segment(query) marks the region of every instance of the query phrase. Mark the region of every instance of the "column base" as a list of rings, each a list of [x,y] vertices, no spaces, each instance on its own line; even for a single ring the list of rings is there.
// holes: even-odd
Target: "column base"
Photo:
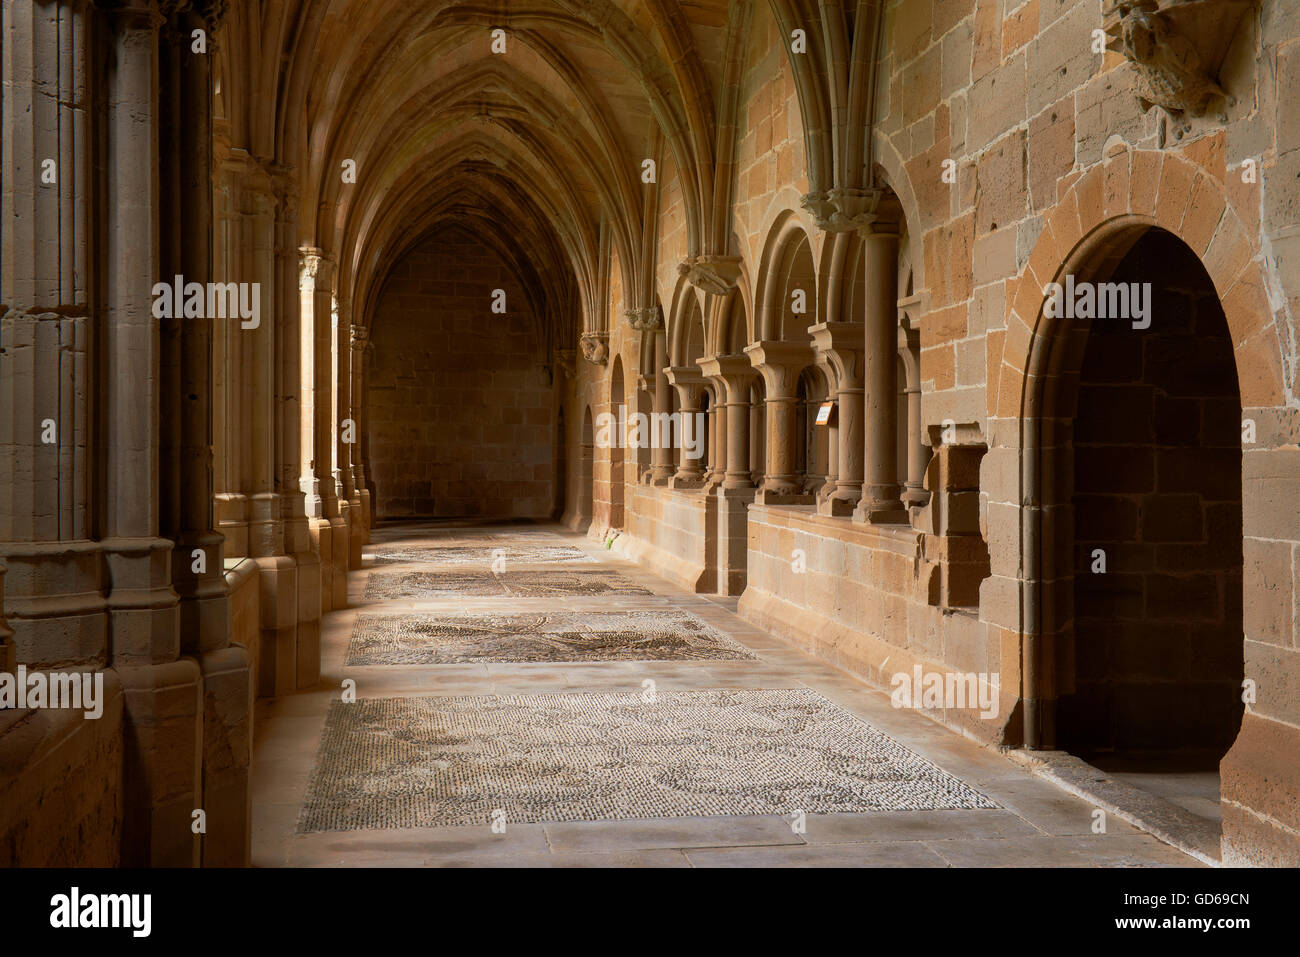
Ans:
[[[202,867],[243,867],[251,862],[251,792],[250,773],[253,714],[253,691],[248,653],[241,645],[202,654],[198,661],[203,680],[203,808],[206,818],[206,832],[202,837]]]
[[[257,693],[265,698],[291,693],[298,687],[297,678],[300,569],[293,556],[272,556],[255,559],[261,573],[259,582],[260,640]]]
[[[693,475],[689,476],[675,475],[668,484],[668,487],[675,489],[699,489],[704,487],[705,483],[705,478],[701,475]]]
[[[897,500],[885,502],[868,501],[864,499],[858,504],[853,513],[853,520],[860,523],[882,525],[891,525],[907,524],[909,520],[907,511]]]
[[[1300,787],[1300,771],[1294,757],[1300,751],[1300,728],[1249,712],[1244,715],[1238,738],[1220,764],[1223,815],[1222,862],[1225,867],[1259,866],[1300,867],[1300,817],[1294,797]]]
[[[861,501],[860,493],[836,490],[837,491],[821,499],[818,504],[818,515],[834,517],[853,517]]]
[[[296,689],[301,690],[315,687],[320,682],[320,651],[322,596],[321,564],[315,552],[307,551],[293,556],[297,566],[297,593],[296,610],[297,630],[296,653]]]
[[[815,504],[814,496],[793,485],[783,483],[778,485],[759,488],[755,495],[755,502],[764,505],[800,505]]]
[[[346,518],[342,514],[333,516],[330,520],[331,530],[331,559],[333,567],[331,577],[332,592],[331,597],[331,610],[348,608],[348,596],[347,592],[350,549],[349,526]]]
[[[326,612],[333,609],[334,585],[333,581],[335,564],[333,557],[333,526],[328,518],[316,517],[309,520],[310,534],[314,553],[319,556],[320,566],[320,589],[321,611]]]
[[[367,536],[365,526],[365,517],[360,498],[350,499],[349,520],[349,568],[354,570],[362,568],[363,554],[363,549]]]
[[[200,862],[200,836],[193,832],[194,811],[202,808],[201,782],[203,697],[201,672],[193,658],[184,658],[164,664],[118,667],[123,689],[125,736],[123,814],[121,842],[123,867],[196,867]]]
[[[905,506],[912,507],[923,507],[929,503],[931,497],[930,492],[920,487],[915,488],[909,487],[904,490],[902,495],[902,499]]]
[[[181,644],[184,654],[195,654],[216,650],[229,644],[229,599],[225,576],[223,548],[224,537],[213,532],[177,542],[172,554],[173,587],[179,597],[179,613]],[[199,575],[192,571],[194,549],[203,549],[207,570]]]

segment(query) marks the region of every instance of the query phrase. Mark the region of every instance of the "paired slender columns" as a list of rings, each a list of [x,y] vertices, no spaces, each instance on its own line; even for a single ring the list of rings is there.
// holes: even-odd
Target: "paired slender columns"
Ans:
[[[300,486],[304,494],[313,543],[321,564],[321,608],[325,611],[346,606],[346,573],[348,565],[348,539],[346,521],[340,510],[335,458],[337,447],[337,412],[336,383],[339,322],[333,299],[333,261],[315,246],[300,247],[301,345],[300,386],[302,398],[301,469]]]
[[[748,428],[747,436],[749,445],[749,485],[761,484],[765,474],[766,452],[766,434],[764,426],[766,415],[764,396],[762,384],[756,381],[750,388],[751,395],[749,405]],[[738,462],[733,468],[741,468]]]
[[[348,544],[344,558],[346,563],[340,579],[343,586],[342,605],[346,605],[347,569],[360,567],[362,560],[362,516],[359,496],[353,483],[352,458],[355,446],[357,426],[355,421],[352,398],[353,378],[351,368],[353,355],[352,344],[351,304],[348,299],[339,299],[335,310],[336,334],[334,353],[335,399],[334,434],[336,490],[339,504],[339,512],[345,523]]]
[[[744,351],[763,378],[766,388],[766,473],[756,501],[765,504],[795,504],[807,501],[798,483],[797,464],[797,392],[800,373],[813,359],[813,352],[807,344],[764,341],[748,346]]]
[[[352,424],[351,441],[346,447],[350,498],[354,518],[351,542],[350,567],[360,568],[362,546],[369,541],[369,531],[372,524],[370,494],[366,484],[365,472],[360,441],[364,418],[363,401],[363,368],[368,341],[366,327],[353,323],[349,327],[350,338],[349,395],[350,420]],[[349,437],[344,435],[345,444]]]
[[[657,421],[666,422],[672,411],[672,396],[667,367],[666,336],[663,330],[655,331],[654,352],[654,368],[653,411]],[[651,484],[661,486],[669,484],[676,471],[671,443],[656,442],[651,450]]]
[[[320,401],[322,388],[318,388],[317,377],[322,364],[318,340],[323,340],[327,351],[330,320],[330,272],[332,264],[317,247],[303,246],[300,250],[299,290],[300,294],[299,388],[301,408],[300,451],[300,487],[305,497],[305,511],[310,519],[328,518],[327,500],[329,485],[323,476],[328,458],[320,454],[326,450],[325,443],[318,440],[323,417],[328,430],[328,404]]]
[[[704,454],[694,458],[687,454],[692,448],[701,453],[707,453],[699,444],[705,439],[700,426],[702,401],[705,389],[705,380],[699,369],[693,366],[668,368],[664,370],[667,380],[679,395],[679,414],[680,430],[679,457],[677,470],[670,482],[672,488],[695,489],[704,485]],[[661,434],[659,444],[666,444],[670,436]]]
[[[745,355],[707,357],[698,363],[706,376],[721,385],[720,391],[725,393],[726,463],[723,487],[730,489],[745,489],[753,487],[750,465],[751,413],[750,394],[756,375],[749,357]]]
[[[836,445],[832,452],[833,474],[828,476],[828,484],[833,484],[834,490],[818,504],[820,513],[835,516],[851,516],[862,496],[864,439],[863,434],[864,373],[863,366],[864,327],[860,324],[835,322],[815,325],[810,328],[820,364],[831,372],[831,388],[837,403]]]
[[[718,382],[710,392],[710,398],[708,434],[708,466],[705,477],[705,488],[710,490],[721,485],[725,479],[727,452],[727,409],[725,403],[725,388]]]
[[[855,520],[873,523],[893,523],[906,521],[906,513],[900,502],[897,463],[897,303],[898,235],[874,231],[863,236],[865,260],[865,345],[867,386],[864,407],[865,468],[862,498],[854,515]]]

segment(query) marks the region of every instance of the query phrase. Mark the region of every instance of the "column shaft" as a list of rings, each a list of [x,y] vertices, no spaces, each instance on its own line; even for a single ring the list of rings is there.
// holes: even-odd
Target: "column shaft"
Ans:
[[[898,522],[907,518],[900,503],[897,467],[897,271],[898,235],[872,232],[864,237],[865,264],[866,385],[864,417],[865,461],[863,495],[856,516],[859,520],[873,522]]]

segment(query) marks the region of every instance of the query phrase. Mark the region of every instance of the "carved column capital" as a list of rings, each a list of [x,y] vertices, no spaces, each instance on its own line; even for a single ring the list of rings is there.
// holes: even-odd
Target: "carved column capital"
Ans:
[[[312,246],[300,246],[299,251],[299,286],[301,291],[314,291],[319,284],[327,284],[329,280],[332,261],[320,248]]]
[[[758,342],[746,347],[743,351],[750,359],[753,366],[763,377],[769,401],[791,399],[795,396],[799,377],[805,367],[814,361],[813,349],[805,344],[769,340]]]
[[[658,306],[625,310],[625,317],[630,327],[638,331],[655,331],[663,328],[664,323],[662,309]]]
[[[814,325],[809,328],[813,341],[818,364],[831,373],[831,387],[836,394],[840,392],[861,392],[864,387],[864,370],[863,365],[865,341],[865,327],[860,323],[833,322]]]
[[[164,12],[159,6],[158,0],[96,0],[96,6],[107,14],[115,18],[124,25],[136,29],[157,29],[165,22]]]
[[[801,198],[801,206],[812,215],[818,227],[827,232],[865,231],[870,232],[896,232],[901,218],[901,206],[890,191],[884,188],[861,188],[837,187],[830,190],[810,193]]]

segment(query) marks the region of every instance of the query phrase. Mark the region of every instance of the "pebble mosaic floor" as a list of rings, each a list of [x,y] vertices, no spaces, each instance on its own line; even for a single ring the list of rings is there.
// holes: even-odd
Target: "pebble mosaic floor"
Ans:
[[[491,824],[498,810],[509,823],[606,820],[699,815],[775,814],[997,808],[994,801],[812,691],[743,689],[649,693],[369,698],[330,706],[317,764],[298,823],[298,832]]]
[[[1194,860],[1113,816],[1103,834],[1095,832],[1095,807],[1019,764],[892,704],[887,689],[872,687],[738,617],[736,599],[687,592],[592,541],[549,523],[424,521],[376,527],[365,553],[369,566],[388,554],[410,562],[404,569],[386,562],[349,577],[349,605],[321,616],[321,683],[294,694],[259,700],[252,761],[254,866],[723,867],[1186,866]],[[464,557],[497,548],[507,550],[505,575]],[[570,548],[590,556],[595,567],[554,562]]]
[[[672,610],[637,612],[574,612],[549,610],[532,614],[427,615],[359,614],[347,651],[347,666],[495,662],[536,662],[718,660],[754,660],[744,647],[689,612]]]
[[[581,571],[561,572],[541,571],[525,572],[509,571],[501,573],[464,571],[460,572],[410,572],[370,573],[364,598],[372,600],[410,599],[467,596],[472,597],[507,597],[593,596],[616,592],[627,595],[651,595],[649,591],[614,573],[606,571]]]
[[[378,548],[373,552],[376,564],[388,564],[420,562],[452,566],[490,566],[500,557],[507,563],[536,563],[557,564],[580,563],[594,564],[595,560],[579,549],[572,546],[558,544],[520,545],[505,547],[489,542],[477,545],[451,545],[435,547],[420,546],[408,547],[389,546]]]

